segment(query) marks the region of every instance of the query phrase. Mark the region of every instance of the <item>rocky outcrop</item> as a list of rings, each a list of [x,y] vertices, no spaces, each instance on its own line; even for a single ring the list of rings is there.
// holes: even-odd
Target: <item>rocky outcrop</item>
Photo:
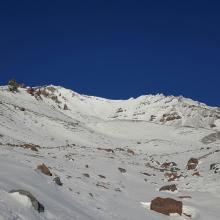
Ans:
[[[40,147],[39,145],[31,144],[24,144],[20,146],[26,149],[29,149],[33,151],[36,151],[37,152]]]
[[[9,80],[8,85],[9,91],[14,92],[18,92],[18,90],[19,84],[15,81],[17,80],[11,79],[13,80]]]
[[[160,122],[164,122],[176,120],[181,119],[181,115],[180,117],[177,112],[172,112],[174,113],[164,114],[163,113],[162,119],[161,117]]]

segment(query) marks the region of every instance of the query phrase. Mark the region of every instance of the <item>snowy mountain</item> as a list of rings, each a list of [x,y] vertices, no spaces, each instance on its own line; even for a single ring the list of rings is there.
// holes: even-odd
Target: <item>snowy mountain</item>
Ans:
[[[52,85],[32,88],[19,85],[18,91],[10,90],[8,86],[0,87],[0,199],[0,219],[9,220],[16,219],[20,220],[45,219],[63,220],[82,219],[115,219],[119,220],[148,219],[211,219],[216,220],[220,218],[219,206],[220,202],[220,109],[182,97],[158,95],[147,95],[127,100],[111,100],[90,96],[82,95],[62,87]],[[183,215],[167,216],[149,209],[149,202],[157,196],[173,198],[183,203]],[[32,206],[30,201],[27,197],[16,192],[16,190],[26,190],[36,197],[44,207],[44,212],[37,212]],[[176,188],[174,192],[159,190],[161,187],[175,183]],[[195,167],[190,168],[191,164],[187,164],[191,158],[195,158],[198,162]],[[42,173],[41,164],[47,165],[49,176]],[[60,182],[56,181],[59,176]]]

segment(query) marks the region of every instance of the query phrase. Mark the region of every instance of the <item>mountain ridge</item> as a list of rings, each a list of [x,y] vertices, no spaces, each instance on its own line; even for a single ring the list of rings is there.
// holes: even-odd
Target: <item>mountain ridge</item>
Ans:
[[[27,95],[29,89],[33,89],[32,94],[31,95],[40,101],[43,101],[48,104],[57,104],[54,106],[60,109],[64,109],[64,105],[69,110],[64,113],[70,116],[81,114],[106,120],[140,120],[153,122],[163,124],[178,126],[183,126],[200,127],[210,129],[219,130],[220,126],[220,108],[207,106],[206,104],[181,96],[166,96],[162,94],[150,95],[143,95],[135,98],[124,100],[111,100],[94,96],[82,95],[69,89],[59,86],[50,85],[48,86],[43,86],[20,88],[19,89],[21,93],[18,92],[17,97],[21,97],[21,94]],[[0,87],[1,91],[8,91],[7,85],[6,86]],[[53,99],[53,103],[48,103],[49,99]],[[80,119],[83,120],[84,116]]]

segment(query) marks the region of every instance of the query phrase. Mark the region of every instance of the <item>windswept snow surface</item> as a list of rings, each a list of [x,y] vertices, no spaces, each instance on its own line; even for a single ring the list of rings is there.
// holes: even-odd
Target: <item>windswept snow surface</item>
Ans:
[[[183,211],[193,219],[208,220],[220,220],[220,170],[210,170],[210,165],[214,163],[220,163],[220,110],[186,98],[160,95],[149,95],[127,100],[109,100],[96,97],[81,95],[70,90],[53,86],[39,88],[47,91],[50,95],[37,97],[28,94],[26,88],[19,88],[19,92],[15,93],[9,92],[8,87],[0,87],[0,220],[33,220],[37,219],[48,220],[101,220],[106,219],[125,220],[144,219],[155,220],[174,219],[181,220],[190,218],[184,215],[180,216],[166,216],[155,212],[149,209],[150,201],[157,196],[174,198],[183,202]],[[45,212],[39,213],[31,206],[30,201],[20,195],[11,195],[9,191],[19,189],[26,190],[32,193],[45,207]],[[170,183],[164,175],[167,171],[160,168],[164,162],[176,162],[178,169],[177,173],[182,177]],[[199,158],[199,164],[196,171],[187,171],[186,166],[187,162],[191,157]],[[160,187],[173,183],[177,185],[178,191],[174,193],[164,192],[159,192]],[[53,176],[47,176],[37,170],[37,166],[44,163],[50,168]],[[41,146],[38,152],[23,148],[23,144],[33,144]],[[59,176],[63,185],[58,187],[53,181],[54,176]],[[198,170],[201,176],[191,175]],[[179,198],[179,196],[189,196],[192,198]],[[125,169],[124,173],[120,172],[119,168]],[[64,110],[65,103],[69,109]]]

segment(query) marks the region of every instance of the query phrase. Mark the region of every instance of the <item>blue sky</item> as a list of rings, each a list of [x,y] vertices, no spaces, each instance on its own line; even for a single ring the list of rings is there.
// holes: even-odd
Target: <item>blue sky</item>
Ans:
[[[36,85],[55,84],[70,88],[81,93],[115,99],[123,99],[151,93],[163,93],[169,95],[181,95],[201,101],[213,106],[220,106],[220,6],[218,1],[122,1],[95,1],[41,0],[36,1],[8,0],[0,3],[0,83],[5,85],[9,78],[15,78],[19,81],[32,86]]]

